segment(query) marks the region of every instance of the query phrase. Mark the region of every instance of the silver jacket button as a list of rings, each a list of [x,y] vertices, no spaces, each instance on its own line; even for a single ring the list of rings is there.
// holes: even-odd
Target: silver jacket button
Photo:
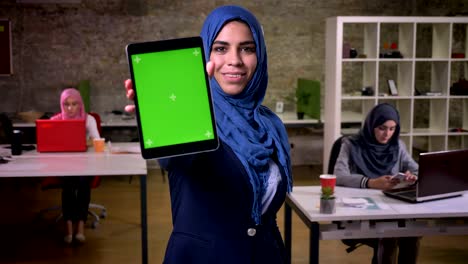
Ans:
[[[256,235],[256,229],[254,228],[249,228],[247,231],[248,236],[251,236],[252,237]]]

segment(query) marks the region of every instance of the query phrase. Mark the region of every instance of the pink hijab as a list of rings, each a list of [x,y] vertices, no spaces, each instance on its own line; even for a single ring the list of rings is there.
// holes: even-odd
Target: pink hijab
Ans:
[[[58,120],[77,119],[85,119],[87,115],[86,115],[82,98],[79,92],[79,91],[74,88],[66,88],[61,94],[60,103],[61,109],[61,113],[60,113],[56,115],[51,118],[53,120]],[[65,100],[70,97],[71,97],[79,102],[80,108],[78,114],[74,117],[72,117],[68,116],[65,110],[64,106]]]

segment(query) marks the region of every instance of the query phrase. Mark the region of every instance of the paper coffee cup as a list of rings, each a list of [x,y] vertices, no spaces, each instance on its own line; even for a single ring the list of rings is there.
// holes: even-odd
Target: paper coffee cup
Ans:
[[[333,191],[336,184],[336,176],[331,174],[324,174],[320,175],[320,183],[322,188],[325,187],[331,187]]]
[[[104,152],[105,144],[105,139],[103,138],[97,138],[93,140],[93,145],[96,153],[97,152]]]

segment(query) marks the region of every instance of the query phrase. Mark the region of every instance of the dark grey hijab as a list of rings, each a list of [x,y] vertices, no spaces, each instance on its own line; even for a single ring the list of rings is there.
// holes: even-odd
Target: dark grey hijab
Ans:
[[[392,105],[385,103],[375,106],[369,113],[366,118],[364,125],[357,135],[350,137],[350,141],[352,145],[350,159],[356,166],[359,173],[371,178],[376,178],[385,175],[389,175],[392,169],[397,161],[399,152],[399,144],[400,124],[399,113]],[[377,141],[374,134],[374,129],[389,120],[392,120],[396,122],[396,129],[391,139],[386,144],[382,144]]]

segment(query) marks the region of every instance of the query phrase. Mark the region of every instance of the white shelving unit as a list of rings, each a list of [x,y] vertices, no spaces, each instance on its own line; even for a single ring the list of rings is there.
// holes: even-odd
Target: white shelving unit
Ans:
[[[468,132],[450,132],[454,128],[468,129],[468,95],[450,95],[450,86],[460,78],[468,79],[468,17],[351,17],[330,17],[326,22],[326,57],[324,142],[323,165],[326,172],[332,144],[339,136],[357,132],[359,128],[346,128],[341,126],[348,115],[359,117],[363,121],[369,110],[378,103],[386,102],[395,106],[400,111],[401,125],[401,137],[405,142],[410,153],[414,153],[452,149],[468,148]],[[397,87],[398,95],[390,95],[387,80],[394,80]],[[358,56],[354,58],[347,58],[344,46],[356,49]],[[381,55],[397,50],[402,54],[402,58],[390,58]],[[374,95],[362,96],[360,91],[365,87],[372,87]],[[465,58],[455,58],[453,54],[463,54]],[[391,50],[392,44],[397,47]]]

